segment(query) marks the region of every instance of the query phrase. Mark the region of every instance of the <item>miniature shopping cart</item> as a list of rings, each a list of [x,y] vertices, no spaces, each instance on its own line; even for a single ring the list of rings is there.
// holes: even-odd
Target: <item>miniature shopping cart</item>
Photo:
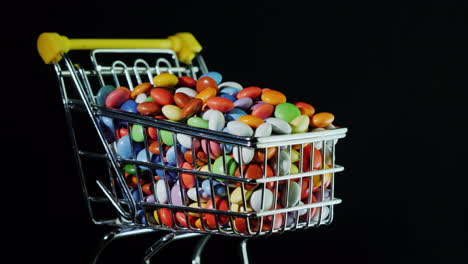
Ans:
[[[335,163],[335,146],[338,140],[346,136],[347,128],[332,127],[321,131],[264,137],[242,137],[219,131],[204,129],[109,108],[99,104],[95,96],[99,89],[107,85],[124,86],[132,91],[135,86],[144,82],[152,82],[154,76],[166,71],[177,76],[189,76],[196,79],[209,71],[200,53],[201,47],[191,33],[179,33],[166,39],[113,40],[103,39],[69,39],[54,33],[43,33],[38,40],[39,53],[46,63],[53,64],[57,75],[72,143],[82,183],[83,191],[92,221],[96,224],[113,226],[117,228],[104,237],[94,260],[95,263],[101,251],[114,239],[158,231],[170,231],[147,250],[143,261],[148,263],[151,257],[170,241],[197,236],[202,236],[194,252],[193,263],[200,263],[200,254],[211,234],[241,237],[242,263],[248,263],[246,244],[248,238],[271,235],[330,224],[333,219],[334,205],[341,202],[334,194],[334,174],[344,169]],[[127,158],[118,154],[118,141],[124,136],[123,127],[129,134],[136,133],[137,128],[143,135],[141,142],[129,141],[134,152]],[[245,148],[253,149],[262,177],[253,179],[246,176],[251,165],[244,163],[243,152]],[[91,50],[90,60],[82,60],[79,65],[70,58],[69,50]],[[164,162],[170,146],[175,146],[176,165]],[[194,187],[191,191],[182,183],[182,176],[194,175]],[[237,156],[236,175],[228,172],[231,160],[230,156]],[[210,151],[212,142],[221,145],[221,153],[216,155]],[[190,147],[180,147],[181,136],[191,140]],[[160,147],[157,154],[147,151],[154,141]],[[136,148],[145,151],[146,160],[137,159]],[[213,171],[213,161],[221,164],[221,173]],[[162,133],[169,133],[171,143],[161,140]],[[260,203],[255,206],[250,202],[254,195]],[[192,152],[188,161],[183,153]],[[181,163],[190,163],[190,167],[184,167]],[[194,153],[203,152],[201,158]],[[291,165],[297,167],[293,174]],[[198,151],[203,148],[208,151]]]

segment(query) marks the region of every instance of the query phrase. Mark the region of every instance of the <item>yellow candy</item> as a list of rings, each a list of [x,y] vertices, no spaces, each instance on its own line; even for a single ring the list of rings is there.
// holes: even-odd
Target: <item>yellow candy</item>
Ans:
[[[157,224],[160,224],[159,218],[157,210],[154,210],[153,213],[154,218]]]
[[[295,149],[291,149],[291,162],[293,163],[299,161],[300,157],[300,153],[296,150]]]
[[[162,112],[166,118],[167,117],[170,120],[175,121],[179,121],[183,119],[182,110],[180,107],[173,105],[166,105],[162,107]]]
[[[290,174],[295,174],[299,173],[299,169],[295,164],[291,164],[290,170]]]
[[[230,210],[234,212],[239,212],[240,206],[239,204],[233,203],[232,202]]]
[[[189,210],[188,215],[189,215],[197,217],[200,217],[200,214],[195,212],[190,212]],[[197,202],[190,204],[189,207],[196,208],[201,208],[199,207]],[[206,207],[206,203],[201,203],[201,207],[204,208]]]
[[[292,133],[303,133],[308,131],[309,123],[310,123],[310,119],[308,116],[304,115],[299,115],[301,116],[298,116],[291,121],[290,124],[292,128]]]
[[[178,84],[178,77],[172,74],[165,72],[162,73],[158,75],[153,78],[153,83],[155,87],[159,87],[172,88],[176,85]]]
[[[233,204],[239,204],[243,203],[242,196],[242,188],[240,187],[238,187],[234,189],[230,196],[230,202]],[[247,190],[244,189],[244,195],[246,200],[248,200],[250,197],[253,191],[253,189]]]
[[[315,175],[313,178],[313,186],[316,187],[320,187],[321,185],[321,175]],[[327,173],[325,174],[324,175],[324,179],[325,183],[329,183],[331,179],[332,173]],[[331,168],[331,165],[326,164],[325,167],[327,169]]]

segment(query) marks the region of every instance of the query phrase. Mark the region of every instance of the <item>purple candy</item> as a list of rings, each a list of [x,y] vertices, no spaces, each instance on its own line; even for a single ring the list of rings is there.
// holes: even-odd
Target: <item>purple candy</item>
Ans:
[[[186,198],[186,193],[183,187],[182,189],[184,196],[184,198],[182,198],[180,191],[179,181],[172,187],[171,192],[172,205],[182,206],[184,205],[184,201]]]
[[[247,110],[252,106],[253,102],[253,100],[252,99],[248,97],[244,97],[244,98],[239,99],[234,102],[234,106],[243,110]]]
[[[151,195],[147,196],[144,198],[145,202],[150,203],[155,203],[155,199],[154,195]]]
[[[250,108],[250,111],[252,111],[256,109],[258,107],[263,104],[265,104],[265,102],[261,101],[256,102],[254,105],[253,104]]]

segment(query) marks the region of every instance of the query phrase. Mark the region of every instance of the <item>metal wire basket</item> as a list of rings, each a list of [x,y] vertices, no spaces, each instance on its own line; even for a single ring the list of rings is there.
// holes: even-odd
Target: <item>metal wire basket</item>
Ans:
[[[343,167],[335,164],[335,146],[338,140],[346,136],[347,128],[335,128],[316,132],[255,138],[237,136],[218,131],[203,129],[108,108],[97,104],[96,95],[98,89],[108,84],[127,87],[131,90],[143,82],[152,82],[154,76],[162,72],[169,72],[179,76],[190,76],[196,79],[208,70],[201,55],[196,52],[193,60],[180,62],[181,54],[171,49],[117,49],[113,45],[111,49],[92,49],[87,67],[73,62],[66,49],[61,51],[52,59],[58,79],[84,194],[92,221],[96,224],[112,225],[119,228],[104,237],[101,249],[115,238],[161,230],[171,232],[154,244],[146,253],[145,262],[149,260],[162,246],[176,239],[204,235],[194,253],[194,263],[199,263],[202,248],[211,234],[249,238],[326,225],[332,223],[334,206],[342,201],[334,196],[335,173],[342,171]],[[130,141],[133,150],[130,156],[123,157],[116,152],[118,140],[123,137],[118,130],[123,127],[130,133],[143,133],[141,142]],[[253,163],[244,164],[245,149],[254,153]],[[242,241],[243,262],[247,263],[246,239]],[[175,156],[175,164],[165,162],[167,154]],[[149,151],[151,143],[160,146],[157,153]],[[247,174],[256,169],[261,177],[252,178]],[[88,134],[85,123],[93,127],[96,133]],[[214,144],[219,146],[220,151],[212,151]],[[187,176],[195,182],[186,183]],[[166,132],[165,142],[160,136]],[[253,197],[257,198],[255,204],[251,204]],[[171,142],[166,142],[168,134]]]

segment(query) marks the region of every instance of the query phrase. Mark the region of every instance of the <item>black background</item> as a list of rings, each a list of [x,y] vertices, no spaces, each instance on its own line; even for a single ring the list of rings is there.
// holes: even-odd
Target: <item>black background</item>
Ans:
[[[255,85],[277,89],[286,93],[289,101],[308,101],[319,110],[335,113],[335,123],[349,128],[349,134],[337,144],[337,162],[347,169],[336,178],[336,194],[344,202],[335,208],[335,221],[330,227],[289,233],[279,236],[255,239],[249,243],[251,263],[424,263],[459,263],[466,258],[466,215],[466,206],[462,201],[466,173],[462,168],[466,154],[462,146],[466,117],[460,115],[467,97],[467,37],[468,11],[466,3],[429,2],[424,5],[394,5],[329,1],[325,4],[310,3],[306,6],[285,2],[280,4],[231,2],[191,3],[153,1],[149,3],[87,3],[43,2],[17,6],[12,12],[18,20],[25,21],[23,26],[5,22],[6,27],[19,34],[12,51],[17,51],[14,74],[28,93],[20,93],[26,123],[14,120],[24,134],[17,151],[28,160],[9,176],[14,197],[24,198],[24,202],[13,203],[17,217],[6,218],[14,229],[24,232],[13,232],[16,249],[23,250],[20,256],[56,263],[85,263],[90,259],[99,240],[109,229],[91,224],[81,194],[80,185],[65,124],[65,117],[53,68],[43,64],[36,51],[35,42],[41,32],[55,32],[73,38],[162,38],[184,30],[193,33],[203,47],[203,54],[209,69],[221,72],[226,80],[237,81],[245,86]],[[138,263],[144,251],[158,235],[124,239],[111,245],[102,256],[102,263]],[[217,237],[210,241],[203,255],[204,263],[239,263],[236,246],[237,239]],[[189,263],[195,240],[174,242],[161,252],[155,263]]]

